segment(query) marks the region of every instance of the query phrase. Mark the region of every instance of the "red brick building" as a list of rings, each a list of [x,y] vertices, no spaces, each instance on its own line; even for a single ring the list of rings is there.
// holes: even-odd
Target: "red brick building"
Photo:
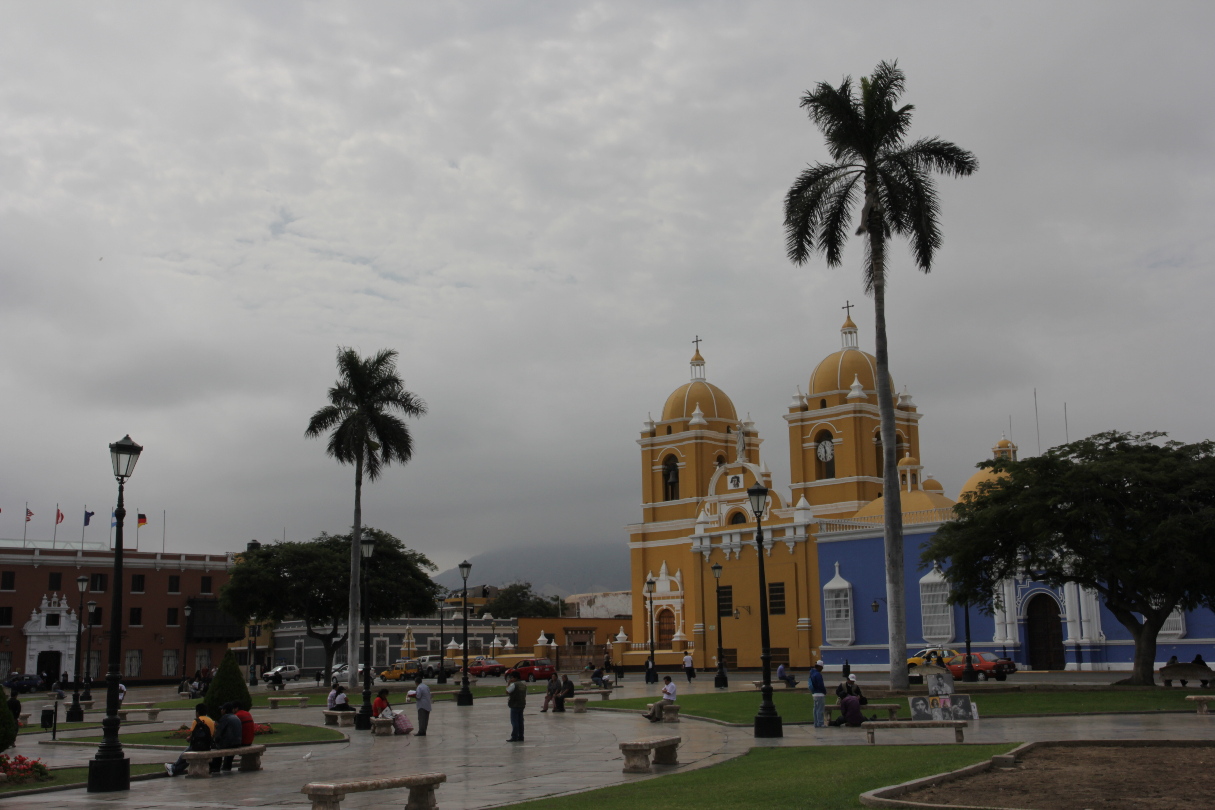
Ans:
[[[14,671],[74,674],[77,660],[76,636],[80,629],[80,659],[94,678],[104,677],[107,663],[113,587],[122,587],[121,671],[125,682],[172,681],[219,663],[228,643],[244,636],[244,628],[219,611],[216,595],[228,580],[231,555],[177,554],[125,551],[122,583],[113,582],[113,553],[100,544],[50,549],[44,541],[21,548],[20,541],[0,540],[0,678]],[[78,591],[77,579],[83,575],[89,581],[83,594]],[[83,625],[78,622],[81,601],[86,605]],[[91,615],[87,606],[90,601],[96,603]]]

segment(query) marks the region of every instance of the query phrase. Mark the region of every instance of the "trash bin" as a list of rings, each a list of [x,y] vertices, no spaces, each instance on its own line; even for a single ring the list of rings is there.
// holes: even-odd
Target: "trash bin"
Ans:
[[[44,729],[49,729],[55,726],[55,721],[57,712],[56,707],[44,706],[41,713],[41,727]]]

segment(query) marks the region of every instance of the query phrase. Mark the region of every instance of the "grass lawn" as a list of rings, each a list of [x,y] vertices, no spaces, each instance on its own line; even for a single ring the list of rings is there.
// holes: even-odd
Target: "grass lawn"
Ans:
[[[973,698],[979,709],[980,717],[1043,714],[1171,711],[1194,711],[1194,705],[1185,700],[1186,694],[1195,694],[1192,690],[1170,689],[1128,689],[1120,690],[1018,692],[985,694],[980,692],[973,693]],[[753,721],[761,700],[759,692],[728,692],[711,694],[688,694],[677,698],[683,714],[743,724]],[[811,721],[813,708],[810,695],[802,693],[783,694],[779,689],[773,692],[773,701],[784,721]],[[643,710],[654,698],[629,698],[602,703],[588,702],[588,708],[635,708]],[[876,703],[896,703],[900,704],[899,717],[910,718],[906,696],[889,699],[872,699]],[[834,696],[829,694],[828,701],[833,702]],[[880,719],[887,719],[883,711]]]
[[[29,782],[18,784],[10,784],[6,782],[0,782],[0,796],[17,791],[68,785],[77,785],[84,786],[87,782],[89,768],[81,767],[51,769],[52,779],[47,781]],[[151,764],[132,764],[129,769],[132,776],[159,772],[164,773],[164,764],[156,763]]]
[[[819,810],[861,807],[857,797],[864,791],[962,767],[1011,750],[1015,744],[992,745],[878,746],[837,746],[785,748],[756,748],[740,758],[707,768],[568,796],[526,802],[509,806],[521,810],[559,810],[575,805],[603,810],[630,810],[649,806],[672,810],[736,810],[741,807],[785,808],[790,807],[813,807]]]
[[[275,733],[267,735],[259,735],[254,739],[257,744],[301,743],[344,739],[344,734],[331,728],[285,723],[272,723]],[[155,731],[120,733],[120,739],[125,744],[164,745],[179,745],[184,749],[186,744],[185,739],[172,736],[167,728]],[[102,736],[94,737],[72,737],[72,742],[101,742]]]
[[[87,722],[73,723],[61,722],[58,725],[59,734],[68,731],[83,730],[93,728],[101,728],[101,722]],[[30,733],[50,733],[49,729],[43,730],[40,724],[33,724],[17,729],[20,734]]]

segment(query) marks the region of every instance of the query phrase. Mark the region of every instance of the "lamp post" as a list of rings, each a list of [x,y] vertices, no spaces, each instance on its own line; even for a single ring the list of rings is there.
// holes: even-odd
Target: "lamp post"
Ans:
[[[473,706],[473,696],[470,690],[468,675],[468,593],[467,584],[472,565],[466,560],[458,565],[463,581],[463,661],[462,686],[456,700],[457,706]]]
[[[714,681],[715,688],[722,689],[728,688],[728,680],[724,660],[724,651],[722,638],[721,615],[721,592],[720,579],[723,568],[720,563],[716,563],[710,567],[715,577],[716,588],[717,620],[717,669]]]
[[[66,711],[66,722],[80,722],[84,719],[83,710],[79,702],[81,675],[81,666],[80,655],[81,649],[80,638],[83,619],[83,598],[88,585],[88,576],[82,575],[75,580],[80,594],[77,615],[77,625],[75,649],[75,656],[76,662],[72,704]]]
[[[187,666],[188,656],[187,657],[190,623],[190,617],[192,613],[192,606],[187,603],[182,610],[185,617],[185,628],[183,634],[182,669],[183,673],[183,678],[189,678]]]
[[[130,761],[124,754],[118,733],[121,722],[118,716],[121,651],[123,570],[123,532],[125,515],[124,496],[125,480],[131,476],[143,448],[126,435],[121,441],[109,445],[114,475],[119,484],[117,503],[114,513],[115,525],[115,540],[108,657],[106,715],[102,721],[103,739],[94,758],[89,763],[88,792],[109,792],[130,789]]]
[[[260,634],[262,628],[258,625],[250,625],[248,629],[248,674],[249,679],[248,682],[250,686],[256,686],[257,682],[255,661],[257,638]]]
[[[447,678],[445,668],[445,655],[442,639],[444,635],[444,614],[443,610],[445,603],[445,598],[441,596],[437,598],[437,604],[440,621],[440,629],[439,650],[440,654],[439,671],[436,680],[436,684],[447,684]]]
[[[653,683],[657,682],[655,651],[653,596],[656,588],[656,584],[654,580],[648,579],[645,584],[645,588],[647,596],[649,617],[649,637],[650,645],[649,666],[646,673],[646,683]]]
[[[374,538],[365,532],[360,539],[360,551],[364,562],[360,569],[361,604],[363,623],[363,703],[355,719],[355,727],[359,730],[370,730],[372,713],[371,696],[371,680],[372,666],[370,644],[371,640],[370,623],[370,612],[368,608],[367,583],[367,571],[369,567],[369,560],[374,550]]]
[[[762,515],[767,504],[769,493],[768,489],[758,482],[746,491],[757,523],[756,538],[759,584],[762,680],[762,696],[761,705],[754,721],[754,736],[758,738],[783,737],[782,721],[772,701],[770,633],[768,615],[768,598],[764,559],[765,559],[762,524]]]
[[[87,642],[87,648],[84,673],[85,683],[82,699],[86,701],[92,701],[91,689],[92,677],[90,665],[91,661],[92,633],[92,620],[97,604],[95,601],[89,601],[87,605],[89,621],[89,626]]]
[[[971,653],[971,637],[970,624],[969,601],[965,603],[964,621],[965,641],[965,651],[966,661],[962,676],[962,682],[978,682],[978,673],[974,668]]]
[[[491,620],[491,631],[492,635],[491,644],[491,658],[496,660],[496,644],[497,640],[496,631],[496,620]]]

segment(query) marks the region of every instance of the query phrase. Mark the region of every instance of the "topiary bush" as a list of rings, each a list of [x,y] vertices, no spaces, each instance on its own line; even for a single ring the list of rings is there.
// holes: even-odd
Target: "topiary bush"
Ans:
[[[251,697],[233,651],[229,648],[208,688],[204,700],[210,717],[217,720],[221,714],[220,708],[224,703],[233,702],[248,711],[252,705]]]
[[[7,706],[7,696],[0,687],[0,751],[4,751],[13,746],[17,736],[17,718],[13,717]]]

